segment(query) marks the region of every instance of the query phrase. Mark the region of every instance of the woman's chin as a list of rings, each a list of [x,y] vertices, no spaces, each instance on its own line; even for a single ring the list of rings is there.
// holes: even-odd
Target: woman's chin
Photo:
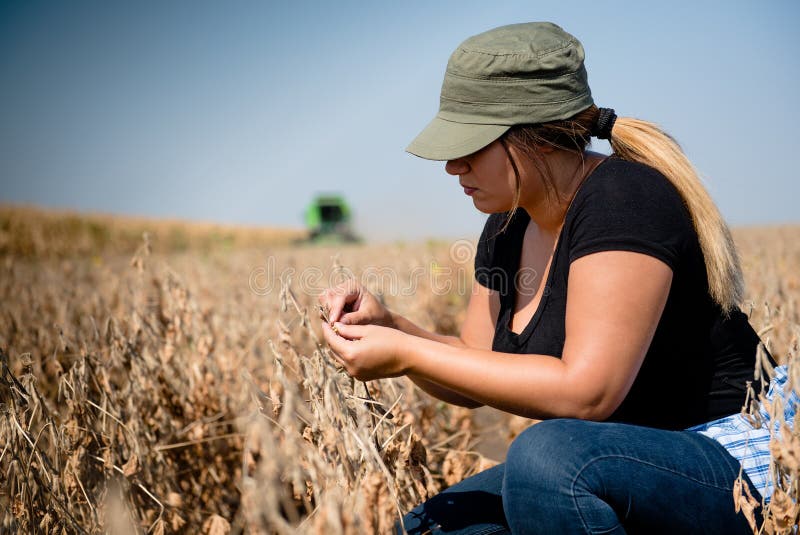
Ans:
[[[496,213],[502,213],[507,212],[511,210],[511,205],[500,205],[496,203],[488,203],[479,199],[473,198],[473,204],[477,210],[485,214],[490,215]]]

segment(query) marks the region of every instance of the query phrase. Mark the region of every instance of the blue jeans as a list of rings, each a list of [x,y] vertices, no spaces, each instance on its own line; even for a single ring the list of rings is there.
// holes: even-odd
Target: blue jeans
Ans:
[[[685,431],[670,431],[618,423],[602,423],[571,419],[555,419],[536,424],[521,434],[511,445],[505,463],[471,477],[447,489],[405,515],[404,524],[409,534],[420,535],[424,533],[460,535],[515,534],[622,534],[626,533],[663,534],[715,533],[744,535],[752,533],[743,514],[735,513],[732,491],[734,481],[739,473],[739,463],[719,443],[701,434]],[[762,500],[747,476],[743,475],[755,498]]]

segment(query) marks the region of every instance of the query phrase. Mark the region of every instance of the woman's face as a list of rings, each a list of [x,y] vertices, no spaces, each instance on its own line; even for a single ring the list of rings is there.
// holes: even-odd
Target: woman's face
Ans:
[[[447,161],[445,168],[447,173],[459,177],[459,181],[465,192],[472,197],[475,207],[480,211],[487,214],[504,212],[510,210],[513,205],[515,190],[515,176],[513,168],[506,152],[500,141],[496,140],[482,149],[465,157]],[[525,179],[521,175],[523,193],[526,189]],[[523,169],[519,169],[520,173],[524,175]],[[515,162],[521,160],[515,156]]]

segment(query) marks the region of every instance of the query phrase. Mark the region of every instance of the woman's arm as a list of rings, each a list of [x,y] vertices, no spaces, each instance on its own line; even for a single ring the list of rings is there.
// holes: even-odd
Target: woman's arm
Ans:
[[[407,377],[421,389],[430,395],[448,403],[469,408],[476,408],[484,405],[452,390],[443,387],[412,373],[408,373]],[[468,347],[460,337],[439,334],[434,332],[428,331],[416,325],[402,316],[392,313],[393,321],[396,328],[404,332],[417,338],[455,347],[466,348]]]
[[[459,336],[445,335],[424,329],[403,316],[394,312],[389,311],[393,327],[412,336],[422,338],[457,347],[468,347]]]
[[[326,289],[319,296],[319,303],[329,311],[327,319],[332,324],[337,321],[347,324],[369,324],[380,325],[397,329],[410,335],[460,347],[470,345],[460,336],[450,336],[429,331],[417,325],[401,315],[391,311],[364,287],[354,279],[350,279],[337,286]],[[471,299],[467,314],[467,322],[470,322],[470,314],[488,316],[490,307],[485,307],[485,311],[477,310],[475,306],[475,300]],[[482,333],[479,338],[485,338],[486,334]]]
[[[421,338],[411,338],[397,349],[405,373],[440,386],[470,399],[510,412],[533,418],[569,417],[602,420],[610,416],[626,396],[637,374],[652,339],[668,296],[673,273],[665,263],[648,255],[623,251],[607,251],[588,255],[574,261],[570,267],[566,319],[566,341],[561,359],[546,355],[497,353],[486,349],[453,346]]]
[[[431,332],[419,327],[405,318],[392,313],[392,317],[396,328],[410,335],[460,348],[468,348],[491,349],[500,304],[498,292],[489,289],[483,286],[476,281],[473,286],[473,291],[470,298],[460,336],[449,336]],[[427,393],[449,403],[469,408],[481,407],[483,404],[430,381],[414,373],[407,373],[408,377],[418,386]]]
[[[604,420],[614,412],[628,393],[650,345],[668,296],[672,280],[672,271],[666,263],[646,254],[615,250],[589,254],[571,262],[565,321],[566,337],[561,359],[546,355],[497,353],[483,348],[459,347],[405,334],[395,329],[370,325],[340,325],[340,337],[332,329],[324,327],[324,334],[335,355],[352,376],[364,380],[408,374],[480,403],[523,416],[537,418],[567,417]]]
[[[399,314],[391,312],[364,288],[354,280],[349,280],[336,287],[327,289],[320,294],[319,301],[322,306],[330,310],[329,319],[332,323],[339,319],[349,325],[379,325],[400,331],[413,337],[461,348],[468,347],[490,349],[493,341],[495,326],[499,312],[500,304],[499,294],[475,281],[460,336],[448,336],[425,330]],[[422,389],[433,396],[450,403],[470,408],[481,406],[482,404],[412,373],[408,377]],[[340,329],[352,329],[340,326]]]
[[[482,404],[449,389],[443,387],[412,373],[408,373],[407,377],[421,389],[430,395],[448,403],[469,408],[475,408],[481,406]],[[467,347],[460,337],[439,334],[434,332],[428,331],[418,326],[409,320],[395,313],[391,313],[395,328],[415,337],[420,339],[429,340],[438,343],[463,348]]]

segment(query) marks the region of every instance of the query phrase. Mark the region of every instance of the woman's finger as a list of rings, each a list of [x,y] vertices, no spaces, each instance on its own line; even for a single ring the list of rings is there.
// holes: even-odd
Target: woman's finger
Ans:
[[[344,314],[339,320],[341,323],[355,325],[364,323],[365,314],[360,311],[355,311]]]
[[[365,334],[365,328],[368,326],[362,325],[353,325],[336,322],[333,326],[340,337],[342,337],[348,341],[360,340]]]
[[[323,337],[328,345],[334,352],[339,353],[343,350],[343,343],[347,341],[334,331],[332,326],[324,321],[322,327]]]
[[[346,305],[355,302],[358,298],[360,294],[359,287],[352,285],[342,286],[333,289],[333,295],[330,299],[330,312],[329,317],[331,322],[335,322],[339,320],[340,316]]]
[[[329,346],[330,352],[337,364],[343,368],[345,372],[349,373],[348,364],[342,356],[343,352],[343,344],[348,342],[347,340],[337,335],[329,324],[323,322],[323,335]]]

